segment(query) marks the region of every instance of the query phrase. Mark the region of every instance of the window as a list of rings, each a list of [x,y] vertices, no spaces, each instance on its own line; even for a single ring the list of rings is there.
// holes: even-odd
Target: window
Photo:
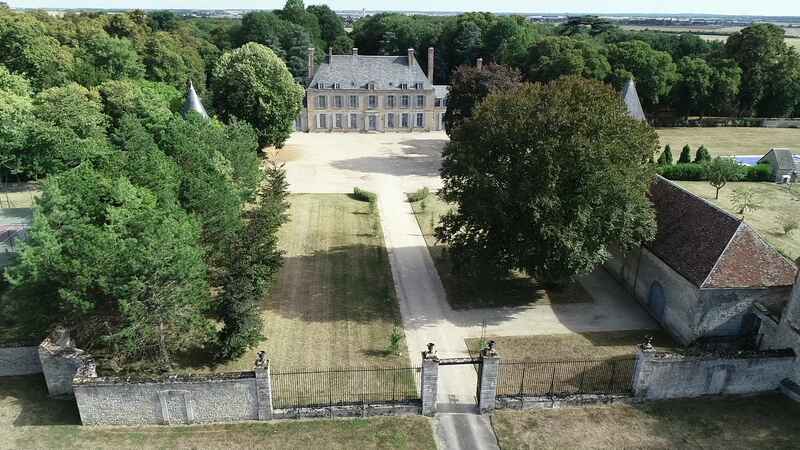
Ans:
[[[338,96],[334,96],[334,103],[333,101],[334,108],[342,108],[343,104],[343,97],[340,95],[336,95]]]
[[[386,97],[386,107],[389,108],[395,108],[395,97],[394,95],[390,95]]]
[[[318,128],[323,129],[324,129],[328,128],[327,119],[327,115],[325,114],[319,114],[318,117]]]
[[[417,113],[416,118],[416,127],[421,128],[425,128],[424,113]]]
[[[369,82],[367,86],[368,90],[375,90],[375,83],[373,82]]]
[[[408,88],[408,84],[406,83],[401,83],[400,85],[400,89],[405,90],[409,89]]]
[[[425,96],[423,95],[420,95],[416,96],[416,107],[419,108],[424,108],[425,106]]]
[[[343,119],[342,114],[336,114],[335,119],[335,128],[339,129],[343,128]]]
[[[358,127],[358,118],[357,114],[350,114],[350,128],[353,129],[357,129]]]
[[[402,115],[401,113],[401,128],[409,128],[409,116],[407,113],[403,113]]]
[[[387,128],[388,128],[392,129],[395,128],[395,114],[393,113],[388,113],[387,118]]]
[[[368,104],[369,108],[374,109],[378,107],[378,97],[375,95],[372,95],[368,96]]]
[[[333,89],[341,89],[340,83],[334,83],[333,85]]]
[[[377,116],[373,114],[368,116],[368,128],[371,130],[376,130],[377,128]]]
[[[401,108],[408,108],[409,106],[410,99],[408,95],[404,95],[402,96],[401,97]]]
[[[358,97],[357,95],[352,95],[349,97],[349,101],[348,106],[351,108],[358,108],[359,104]]]
[[[435,107],[440,108],[442,105],[442,99],[440,98],[435,98]]]
[[[318,96],[317,99],[317,108],[322,109],[323,109],[327,108],[327,96]]]
[[[418,83],[420,82],[416,83],[415,84],[415,89],[419,90],[423,89],[423,83]]]

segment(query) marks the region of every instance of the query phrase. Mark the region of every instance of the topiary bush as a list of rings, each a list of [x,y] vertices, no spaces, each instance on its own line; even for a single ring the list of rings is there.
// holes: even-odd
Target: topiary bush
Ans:
[[[657,163],[658,166],[671,165],[673,161],[673,158],[670,145],[668,144],[665,148],[664,152],[659,156]]]
[[[377,196],[375,193],[356,187],[353,190],[352,198],[357,200],[371,203],[375,203],[377,200]]]
[[[694,163],[699,163],[710,162],[712,159],[710,154],[707,148],[702,144],[697,150],[695,158]]]

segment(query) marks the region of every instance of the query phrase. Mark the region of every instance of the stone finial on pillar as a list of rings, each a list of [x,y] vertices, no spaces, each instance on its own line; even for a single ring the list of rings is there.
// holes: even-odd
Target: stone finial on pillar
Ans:
[[[481,71],[483,66],[483,58],[478,58],[476,62],[476,67],[478,71]]]
[[[434,344],[429,342],[427,350],[422,352],[422,369],[420,390],[422,407],[421,412],[422,415],[431,416],[435,414],[437,409],[438,381],[438,376],[439,360],[434,349]]]
[[[269,360],[265,351],[259,351],[254,368],[257,399],[257,408],[258,420],[271,420],[273,416],[273,411],[271,375]]]
[[[655,347],[653,345],[653,340],[654,340],[653,336],[647,336],[646,335],[645,340],[642,344],[639,344],[639,349],[643,352],[653,352],[655,351]]]
[[[500,359],[496,349],[496,342],[491,340],[486,347],[481,350],[481,360],[477,392],[478,406],[481,414],[489,413],[494,411],[496,403],[497,381],[499,373],[499,363]]]

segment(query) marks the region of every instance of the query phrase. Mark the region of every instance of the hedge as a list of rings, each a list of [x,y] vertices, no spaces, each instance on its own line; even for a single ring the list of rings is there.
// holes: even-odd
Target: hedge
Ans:
[[[704,164],[694,163],[683,163],[672,165],[658,165],[657,172],[664,177],[670,180],[679,181],[706,181]],[[771,165],[767,163],[762,163],[755,166],[751,166],[739,165],[740,172],[737,177],[730,181],[740,181],[763,182],[774,181]]]
[[[369,191],[355,187],[353,191],[352,197],[357,200],[366,202],[373,203],[377,201],[377,195]]]

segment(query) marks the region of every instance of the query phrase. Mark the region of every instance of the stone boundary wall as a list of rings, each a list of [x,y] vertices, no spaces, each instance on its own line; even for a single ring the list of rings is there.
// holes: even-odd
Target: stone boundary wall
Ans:
[[[42,373],[42,367],[39,359],[38,348],[38,344],[30,345],[22,344],[15,346],[12,345],[0,346],[0,377],[29,375]]]
[[[712,395],[736,395],[758,393],[778,390],[782,380],[791,374],[794,368],[796,358],[793,350],[774,350],[729,357],[716,355],[698,356],[685,356],[669,353],[642,351],[638,352],[633,384],[634,396],[639,400],[655,400],[681,398],[691,398]]]
[[[76,376],[73,382],[73,389],[82,423],[86,425],[127,425],[204,423],[255,420],[259,419],[259,396],[254,372],[236,372],[206,376],[180,376],[149,379],[137,379],[110,377],[86,377]]]
[[[607,395],[581,394],[562,397],[554,396],[497,396],[495,404],[495,409],[512,409],[516,410],[539,409],[551,409],[563,407],[575,407],[593,405],[622,404],[629,404],[633,403],[633,398],[628,395]]]
[[[272,417],[276,419],[324,418],[359,417],[388,416],[419,415],[421,411],[421,401],[410,401],[405,403],[381,404],[347,405],[329,406],[314,408],[296,408],[278,409],[274,410]]]

